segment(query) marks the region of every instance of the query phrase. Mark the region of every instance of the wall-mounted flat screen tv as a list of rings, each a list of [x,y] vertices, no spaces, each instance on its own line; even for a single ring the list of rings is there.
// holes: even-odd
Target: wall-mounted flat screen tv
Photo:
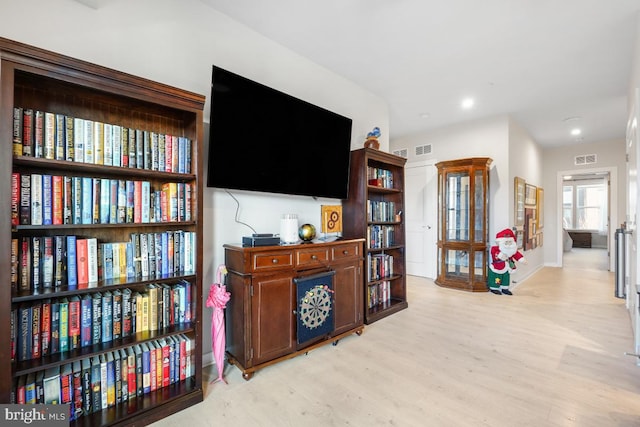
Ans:
[[[212,76],[209,149],[207,186],[211,187],[342,199],[347,197],[348,191],[352,121],[351,119],[218,67],[214,65]]]

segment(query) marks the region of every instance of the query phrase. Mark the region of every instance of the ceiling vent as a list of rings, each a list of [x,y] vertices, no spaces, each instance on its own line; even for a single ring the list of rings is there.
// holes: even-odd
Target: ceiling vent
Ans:
[[[404,148],[402,149],[394,150],[393,153],[394,155],[399,156],[404,158],[408,158],[408,149]]]
[[[593,164],[597,163],[597,155],[595,154],[588,154],[586,155],[580,155],[575,157],[575,165],[586,165]]]
[[[415,148],[415,155],[418,156],[427,155],[432,153],[432,145],[430,144],[425,144],[427,145],[417,146]]]

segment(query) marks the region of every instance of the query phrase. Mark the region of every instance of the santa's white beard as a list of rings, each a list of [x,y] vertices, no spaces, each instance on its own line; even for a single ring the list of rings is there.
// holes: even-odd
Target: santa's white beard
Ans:
[[[514,256],[517,251],[517,247],[516,242],[510,239],[511,240],[498,242],[498,245],[501,252],[509,257]]]

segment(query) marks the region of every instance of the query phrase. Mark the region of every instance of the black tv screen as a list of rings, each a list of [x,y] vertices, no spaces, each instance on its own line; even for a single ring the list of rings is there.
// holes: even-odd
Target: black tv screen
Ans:
[[[212,75],[210,126],[207,187],[212,187],[342,199],[347,197],[348,189],[352,120],[348,118],[215,66]]]

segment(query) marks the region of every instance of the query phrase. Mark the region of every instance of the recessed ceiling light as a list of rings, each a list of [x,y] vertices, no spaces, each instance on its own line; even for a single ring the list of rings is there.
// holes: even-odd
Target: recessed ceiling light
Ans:
[[[430,115],[429,113],[420,113],[419,116],[420,118],[427,119],[431,116]]]
[[[475,102],[473,98],[466,98],[462,101],[461,105],[463,109],[470,109],[474,106]]]
[[[571,135],[574,136],[579,136],[581,133],[581,129],[577,128],[575,128],[571,130]]]

